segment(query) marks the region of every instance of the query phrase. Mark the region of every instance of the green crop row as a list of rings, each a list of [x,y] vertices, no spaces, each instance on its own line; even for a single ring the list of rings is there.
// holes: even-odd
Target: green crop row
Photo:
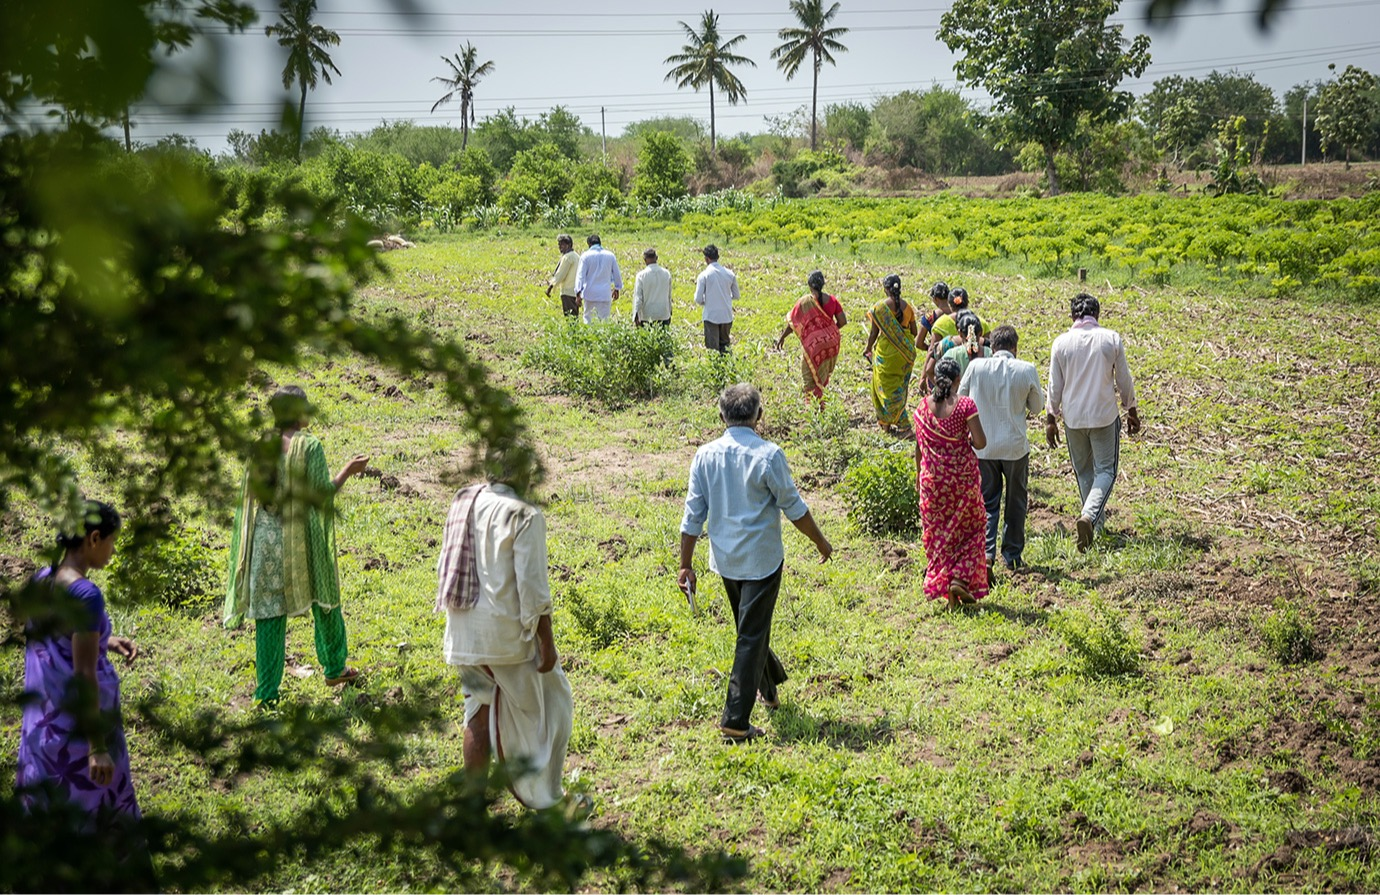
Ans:
[[[766,241],[781,247],[839,243],[858,253],[870,246],[890,248],[969,268],[1022,264],[1041,276],[1065,276],[1076,266],[1114,278],[1166,285],[1186,274],[1248,288],[1266,287],[1274,295],[1290,295],[1308,289],[1361,299],[1380,298],[1380,193],[1357,199],[1290,201],[1258,197],[1180,198],[1146,195],[1127,199],[1077,193],[1056,198],[973,201],[951,195],[917,199],[869,199],[782,201],[748,210],[737,208],[685,215],[678,226],[689,233],[721,233],[725,240]]]

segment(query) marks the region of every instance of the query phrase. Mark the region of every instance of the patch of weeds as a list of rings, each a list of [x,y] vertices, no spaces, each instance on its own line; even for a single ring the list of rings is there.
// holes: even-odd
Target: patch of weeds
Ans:
[[[1091,614],[1068,613],[1058,626],[1070,650],[1079,660],[1085,672],[1094,676],[1111,677],[1139,674],[1141,668],[1141,646],[1131,634],[1118,614],[1101,599],[1093,598]]]
[[[173,608],[185,608],[209,604],[218,579],[214,571],[224,560],[203,543],[198,533],[175,520],[135,518],[130,524],[130,545],[116,553],[109,566],[109,588],[113,598],[129,603],[151,601]]]
[[[862,454],[861,446],[852,440],[850,423],[846,409],[840,400],[829,394],[823,407],[808,412],[802,425],[796,434],[795,440],[812,466],[824,473],[841,474]]]
[[[1276,602],[1274,610],[1258,622],[1258,631],[1268,654],[1282,665],[1302,664],[1318,657],[1319,653],[1314,643],[1315,629],[1311,619],[1307,618],[1298,605],[1289,599]]]
[[[844,479],[844,490],[849,498],[848,517],[861,530],[874,535],[912,533],[918,528],[919,518],[915,462],[908,450],[875,452],[850,466]]]
[[[660,391],[667,365],[675,354],[675,344],[668,330],[653,326],[639,328],[622,321],[588,326],[565,319],[548,326],[540,341],[526,354],[525,362],[553,376],[563,392],[597,400],[611,407],[622,407],[635,400],[653,397]]]
[[[755,367],[751,362],[734,354],[707,350],[691,352],[676,364],[677,379],[686,394],[716,396],[727,386],[741,382],[750,382],[754,380]]]
[[[632,625],[620,601],[609,595],[594,597],[587,593],[584,588],[577,587],[569,591],[564,604],[571,614],[580,633],[597,649],[604,649],[627,638],[632,630]]]
[[[1380,595],[1380,559],[1366,556],[1356,561],[1353,566],[1353,572],[1356,578],[1357,586],[1356,592],[1358,596],[1373,596]]]

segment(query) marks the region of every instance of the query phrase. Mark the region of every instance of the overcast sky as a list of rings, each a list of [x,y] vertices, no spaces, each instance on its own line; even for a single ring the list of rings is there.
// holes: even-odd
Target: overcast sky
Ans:
[[[458,104],[429,110],[445,90],[430,79],[450,71],[440,57],[454,54],[468,39],[496,68],[475,90],[479,119],[509,105],[530,119],[561,103],[598,134],[602,106],[609,136],[619,136],[629,122],[660,115],[690,115],[708,121],[708,96],[665,82],[666,57],[679,52],[685,38],[677,21],[696,25],[705,6],[678,0],[607,0],[582,7],[553,0],[415,1],[415,13],[400,12],[390,0],[320,0],[319,23],[340,33],[342,44],[331,52],[341,74],[308,95],[308,128],[324,125],[345,133],[364,131],[386,120],[458,125]],[[1329,62],[1340,71],[1349,63],[1380,73],[1380,0],[1294,0],[1266,34],[1255,27],[1254,0],[1200,0],[1166,28],[1146,29],[1141,20],[1145,0],[1127,0],[1119,17],[1129,33],[1150,33],[1152,64],[1143,77],[1125,85],[1138,95],[1167,75],[1202,77],[1214,69],[1253,73],[1280,96],[1294,83],[1330,78]],[[870,102],[878,96],[939,84],[954,87],[953,57],[936,36],[939,18],[949,5],[941,0],[844,0],[834,24],[851,29],[842,41],[850,48],[820,74],[819,103]],[[274,126],[285,95],[281,87],[282,52],[262,30],[277,14],[269,0],[259,0],[260,23],[243,35],[227,38],[231,61],[230,103],[192,123],[136,114],[135,140],[152,142],[170,131],[182,132],[212,151],[223,151],[225,132],[235,128],[253,132]],[[719,135],[765,131],[764,116],[783,115],[811,100],[808,65],[789,83],[769,58],[780,28],[792,23],[785,0],[744,0],[716,5],[723,36],[748,35],[740,50],[758,66],[737,71],[748,91],[745,102],[731,107],[716,96]],[[963,94],[983,106],[987,97],[966,89]]]

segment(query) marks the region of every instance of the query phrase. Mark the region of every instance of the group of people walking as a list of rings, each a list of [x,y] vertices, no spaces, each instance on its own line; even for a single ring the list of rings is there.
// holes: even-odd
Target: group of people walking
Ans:
[[[1047,401],[1034,365],[1018,358],[1019,335],[1009,324],[990,330],[969,306],[967,294],[938,283],[930,292],[935,307],[921,315],[903,299],[901,278],[893,274],[880,282],[884,295],[867,313],[874,408],[881,426],[903,429],[912,377],[922,349],[926,392],[913,411],[917,487],[926,560],[923,593],[957,606],[987,595],[998,557],[1010,571],[1023,564],[1029,466],[1026,418],[1045,409],[1045,439],[1052,449],[1060,442],[1060,418],[1081,497],[1076,547],[1085,552],[1101,529],[1119,465],[1122,408],[1130,436],[1141,427],[1122,337],[1101,325],[1098,299],[1081,292],[1070,301],[1071,328],[1052,343]],[[568,800],[561,779],[574,711],[570,686],[561,668],[553,635],[544,514],[500,476],[454,495],[441,542],[435,610],[444,613],[443,659],[458,668],[464,697],[464,765],[478,775],[493,758],[521,758],[532,771],[510,784],[521,803],[537,809]],[[783,514],[827,563],[833,551],[792,479],[783,451],[756,431],[765,411],[757,388],[740,382],[719,395],[723,436],[699,448],[691,463],[682,517],[678,584],[694,603],[698,582],[692,559],[699,539],[709,536],[709,568],[722,578],[737,633],[720,733],[727,742],[746,742],[763,734],[750,720],[755,705],[776,709],[787,671],[771,648],[771,624],[785,569],[780,519]],[[138,821],[139,811],[119,719],[119,679],[108,653],[134,660],[138,650],[130,640],[114,635],[101,590],[85,576],[109,562],[121,522],[113,507],[92,501],[78,531],[60,534],[61,560],[33,577],[64,596],[78,622],[29,634],[25,664],[25,703],[16,782],[33,809],[56,797],[86,808],[95,823]],[[306,432],[312,408],[302,389],[289,386],[272,396],[274,463],[244,479],[231,539],[224,621],[229,628],[254,620],[256,701],[269,707],[280,697],[287,618],[312,614],[317,656],[329,686],[352,683],[336,562],[333,498],[349,479],[364,473],[370,458],[356,455],[332,477],[321,441]],[[776,345],[794,332],[802,345],[801,388],[812,399],[821,399],[839,355],[846,313],[817,270],[807,277],[808,292],[791,307]],[[590,250],[571,263],[570,237],[561,236],[564,255],[551,284],[561,288],[564,312],[602,321],[622,286],[616,259],[591,235]],[[709,244],[696,287],[709,349],[728,350],[738,282]],[[634,320],[645,326],[670,320],[670,278],[649,249],[635,288]],[[96,711],[114,720],[106,736],[92,737],[78,717]]]

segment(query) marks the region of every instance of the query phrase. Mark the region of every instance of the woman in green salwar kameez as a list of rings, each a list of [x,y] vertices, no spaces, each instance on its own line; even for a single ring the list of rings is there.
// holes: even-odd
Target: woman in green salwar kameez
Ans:
[[[285,663],[286,618],[311,612],[314,618],[316,651],[328,684],[344,684],[359,673],[346,665],[347,641],[341,610],[333,522],[333,496],[348,479],[365,471],[369,457],[356,456],[332,479],[320,440],[302,431],[310,412],[304,390],[290,385],[278,391],[270,401],[282,448],[271,486],[271,499],[260,501],[246,471],[231,541],[229,579],[224,611],[226,627],[238,627],[246,616],[255,622],[257,684],[254,698],[263,704],[277,700]]]

